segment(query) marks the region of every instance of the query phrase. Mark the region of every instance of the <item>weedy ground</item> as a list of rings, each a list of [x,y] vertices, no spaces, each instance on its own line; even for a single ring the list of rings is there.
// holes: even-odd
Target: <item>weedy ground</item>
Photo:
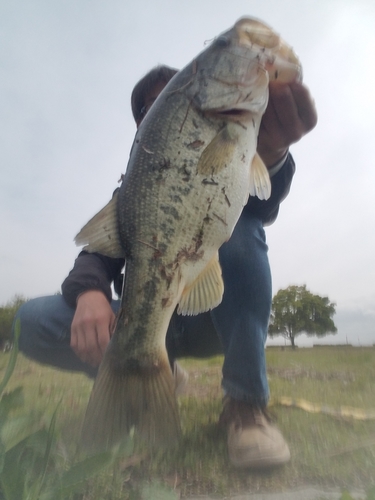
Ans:
[[[195,495],[229,496],[246,492],[278,492],[307,484],[319,487],[332,487],[367,490],[375,484],[375,420],[359,420],[339,418],[324,414],[313,414],[294,407],[272,406],[271,411],[291,447],[292,461],[283,468],[267,472],[239,471],[229,465],[226,449],[226,436],[217,426],[222,397],[220,385],[222,357],[216,357],[205,360],[180,360],[190,377],[186,391],[179,399],[180,411],[184,433],[182,441],[174,449],[149,455],[141,452],[121,460],[113,470],[104,472],[88,482],[83,493],[75,496],[74,500],[140,499],[139,484],[163,484],[182,498]],[[271,395],[275,399],[285,396],[300,398],[336,409],[341,406],[349,406],[366,410],[375,409],[375,347],[320,347],[305,349],[267,348],[267,359]],[[83,375],[63,372],[36,364],[19,355],[14,373],[9,383],[9,390],[22,384],[28,408],[42,411],[46,415],[52,415],[60,401],[57,423],[59,438],[58,453],[74,456],[83,415],[93,382]],[[6,364],[9,354],[0,354],[0,376]]]

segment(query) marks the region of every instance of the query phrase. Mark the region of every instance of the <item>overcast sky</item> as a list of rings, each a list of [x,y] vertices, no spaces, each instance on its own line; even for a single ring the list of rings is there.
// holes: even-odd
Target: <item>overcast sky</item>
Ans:
[[[277,222],[267,229],[274,292],[291,284],[305,284],[311,292],[326,296],[338,306],[335,321],[340,333],[326,338],[326,342],[375,344],[375,95],[374,90],[375,0],[232,0],[225,2],[210,0],[0,0],[0,305],[19,293],[29,298],[57,292],[72,266],[78,251],[73,242],[74,235],[110,198],[126,165],[135,130],[128,99],[134,84],[152,67],[160,63],[181,68],[203,49],[206,42],[232,26],[238,18],[247,15],[258,17],[273,26],[295,49],[302,61],[305,81],[315,98],[319,116],[317,128],[291,149],[297,164],[297,171],[289,197],[283,202]]]

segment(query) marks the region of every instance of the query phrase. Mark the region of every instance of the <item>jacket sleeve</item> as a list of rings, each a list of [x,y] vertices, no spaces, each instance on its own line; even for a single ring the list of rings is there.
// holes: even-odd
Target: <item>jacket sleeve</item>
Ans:
[[[278,215],[280,203],[285,199],[289,192],[295,171],[295,164],[292,156],[288,153],[286,160],[282,167],[275,175],[271,177],[271,197],[267,200],[260,200],[256,197],[250,197],[248,202],[244,209],[245,210],[250,210],[252,214],[258,216],[262,221],[264,225],[271,225],[276,219]]]
[[[72,307],[76,307],[77,297],[82,293],[89,290],[98,290],[102,291],[110,302],[112,298],[111,283],[118,278],[125,263],[124,259],[116,259],[104,256],[97,253],[90,253],[82,251],[78,256],[71,271],[62,284],[62,294],[67,303]]]

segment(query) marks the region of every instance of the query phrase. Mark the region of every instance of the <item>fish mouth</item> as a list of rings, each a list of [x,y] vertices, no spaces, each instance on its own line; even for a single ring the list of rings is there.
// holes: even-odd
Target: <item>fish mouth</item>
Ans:
[[[220,115],[234,115],[238,116],[239,115],[246,114],[247,112],[246,110],[242,109],[231,108],[233,109],[231,109],[219,111],[216,112]]]
[[[231,120],[238,121],[239,119],[243,120],[247,120],[252,114],[250,110],[242,108],[231,108],[227,109],[222,109],[212,110],[208,113],[212,116],[216,118],[223,118],[226,120]]]

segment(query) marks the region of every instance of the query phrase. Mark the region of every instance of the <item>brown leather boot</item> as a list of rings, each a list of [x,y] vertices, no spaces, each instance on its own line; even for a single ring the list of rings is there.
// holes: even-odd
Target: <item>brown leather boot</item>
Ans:
[[[265,410],[251,404],[241,401],[235,400],[229,397],[224,397],[224,406],[219,423],[226,426],[228,433],[228,449],[229,457],[234,466],[244,468],[265,468],[272,467],[284,464],[290,460],[290,452],[288,446],[281,433],[271,422],[270,418]]]

